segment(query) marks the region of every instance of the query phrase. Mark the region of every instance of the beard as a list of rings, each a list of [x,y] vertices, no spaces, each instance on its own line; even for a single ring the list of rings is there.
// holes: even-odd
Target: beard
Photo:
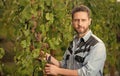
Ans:
[[[75,30],[77,34],[85,34],[89,29],[89,27],[85,28],[81,27],[77,27],[79,28],[74,28],[74,30]],[[79,31],[80,28],[84,29],[82,30],[84,31]],[[78,29],[78,30],[77,31],[77,29]]]

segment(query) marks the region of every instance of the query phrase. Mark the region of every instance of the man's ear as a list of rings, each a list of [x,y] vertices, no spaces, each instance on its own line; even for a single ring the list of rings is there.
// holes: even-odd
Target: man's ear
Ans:
[[[71,25],[73,25],[73,20],[72,18]]]
[[[89,25],[93,24],[92,23],[92,19],[90,17],[89,19]]]

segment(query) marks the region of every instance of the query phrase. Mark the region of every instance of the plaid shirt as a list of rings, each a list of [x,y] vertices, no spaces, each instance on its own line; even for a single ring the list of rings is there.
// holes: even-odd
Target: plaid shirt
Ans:
[[[79,39],[76,35],[73,40],[70,44],[64,55],[63,60],[59,63],[61,63],[61,66],[62,68],[78,70],[78,72],[79,76],[101,76],[103,75],[103,71],[104,63],[106,59],[106,49],[104,43],[97,37],[93,34],[92,35],[91,29],[84,37],[80,38]]]

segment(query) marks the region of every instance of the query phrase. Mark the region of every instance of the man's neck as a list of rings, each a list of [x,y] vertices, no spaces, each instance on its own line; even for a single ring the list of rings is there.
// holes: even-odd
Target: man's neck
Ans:
[[[85,36],[85,35],[89,30],[89,29],[84,33],[80,33],[78,34],[79,38],[81,38]]]

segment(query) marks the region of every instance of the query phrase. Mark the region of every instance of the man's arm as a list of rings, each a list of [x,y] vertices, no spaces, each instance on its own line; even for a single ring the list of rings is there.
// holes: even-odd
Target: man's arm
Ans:
[[[87,63],[80,69],[78,69],[78,72],[79,76],[82,76],[80,75],[85,76],[96,76],[96,74],[100,73],[98,74],[102,74],[102,70],[103,72],[102,68],[103,69],[106,57],[106,51],[105,47],[103,43],[99,43],[97,44],[93,47],[92,47],[90,52],[88,56],[86,57],[86,61]]]
[[[60,68],[52,64],[46,64],[45,70],[46,74],[51,75],[58,75],[71,76],[78,76],[78,71],[76,70],[72,70],[68,69]]]
[[[60,67],[60,65],[59,61],[52,56],[48,54],[47,59],[48,60],[49,58],[49,63],[51,63],[57,66],[58,67]]]
[[[78,76],[78,71],[77,70],[73,70],[61,68],[59,68],[59,70],[58,74],[66,76]]]

